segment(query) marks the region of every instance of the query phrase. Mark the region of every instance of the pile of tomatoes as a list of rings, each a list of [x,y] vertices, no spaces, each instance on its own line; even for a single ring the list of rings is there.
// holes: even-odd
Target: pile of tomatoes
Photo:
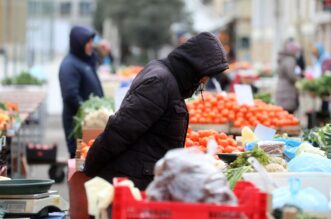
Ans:
[[[189,111],[191,124],[224,124],[231,123],[236,128],[241,128],[245,126],[255,127],[258,124],[262,124],[269,127],[278,128],[278,127],[295,126],[299,125],[299,121],[297,118],[290,114],[282,108],[278,106],[267,104],[260,100],[254,100],[254,106],[244,105],[238,105],[234,94],[222,95],[221,94],[213,95],[209,93],[204,93],[204,99],[200,98],[187,103],[187,107]]]
[[[14,103],[10,102],[0,102],[0,132],[5,130],[12,126],[15,121],[15,119],[18,115],[18,105]]]
[[[207,146],[208,142],[210,139],[214,139],[218,145],[217,149],[217,153],[227,153],[240,152],[244,151],[244,147],[238,146],[237,142],[231,137],[227,135],[224,133],[219,133],[216,131],[212,130],[208,130],[192,131],[189,127],[187,134],[186,140],[185,143],[185,147],[191,147],[195,146],[197,147],[204,152],[208,151],[207,150]]]
[[[95,140],[96,139],[92,139],[87,143],[83,142],[83,141],[81,142],[80,153],[80,159],[84,159],[85,160],[87,156],[88,152],[90,148],[93,144]]]
[[[131,78],[136,76],[143,68],[142,66],[127,66],[127,67],[120,69],[117,73],[119,76],[127,78]]]

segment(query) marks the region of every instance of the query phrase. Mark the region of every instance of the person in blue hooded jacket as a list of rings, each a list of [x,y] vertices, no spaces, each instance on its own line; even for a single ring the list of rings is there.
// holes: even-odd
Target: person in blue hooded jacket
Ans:
[[[313,70],[313,74],[315,78],[319,77],[324,74],[325,69],[323,69],[323,64],[325,61],[325,60],[330,58],[329,54],[326,52],[325,51],[324,47],[322,43],[316,43],[314,47],[313,48],[312,52],[315,59],[314,62]]]
[[[77,112],[81,103],[88,99],[90,95],[103,97],[103,92],[101,84],[96,72],[97,64],[98,60],[96,55],[93,51],[93,40],[95,33],[85,27],[75,26],[71,29],[70,36],[70,49],[69,54],[65,57],[60,66],[59,77],[63,103],[63,112],[62,117],[66,140],[71,159],[75,156],[76,144],[75,140],[71,135],[73,128],[73,118]]]

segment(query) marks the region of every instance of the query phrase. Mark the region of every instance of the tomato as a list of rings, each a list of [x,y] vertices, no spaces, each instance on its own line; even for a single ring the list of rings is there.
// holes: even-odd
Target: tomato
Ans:
[[[210,134],[209,130],[199,130],[198,133],[199,137],[201,138],[209,136]]]
[[[87,147],[88,146],[85,142],[81,142],[81,148]]]
[[[219,94],[216,96],[217,101],[220,101],[224,99],[225,97],[223,95]]]
[[[199,134],[196,132],[192,132],[191,135],[191,137],[190,137],[192,141],[199,141]]]
[[[186,138],[185,145],[185,147],[190,147],[194,145],[192,144],[194,144],[192,140],[188,138]]]
[[[95,140],[96,139],[91,139],[88,143],[89,148],[91,146],[92,146]]]
[[[206,147],[209,140],[209,138],[207,137],[202,137],[204,138],[200,138],[199,141],[199,145],[205,147]]]
[[[235,114],[231,112],[230,114],[229,112],[228,119],[232,121],[235,119]]]
[[[84,159],[85,158],[88,152],[89,148],[90,147],[86,146],[81,149],[81,154],[84,155]]]
[[[233,146],[237,146],[237,142],[233,139],[232,138],[228,138],[229,145]]]
[[[270,127],[278,126],[299,125],[299,120],[284,110],[283,108],[264,103],[260,100],[254,100],[255,106],[242,105],[240,106],[237,104],[235,95],[231,93],[226,96],[220,95],[213,95],[209,93],[205,93],[203,102],[201,98],[188,103],[186,104],[190,114],[189,119],[190,123],[195,124],[199,123],[206,124],[224,124],[232,121],[234,127],[239,128],[243,127],[244,125],[255,126],[260,123]]]
[[[229,146],[223,149],[225,150],[222,152],[227,153],[231,153],[237,148],[231,147],[233,146]]]
[[[198,121],[196,117],[191,117],[193,118],[190,118],[189,122],[193,124],[198,122],[196,121]]]
[[[232,125],[236,128],[239,128],[243,126],[243,124],[241,120],[235,120],[234,124]]]
[[[219,153],[223,153],[224,147],[219,145],[217,148],[217,152]]]
[[[228,146],[228,141],[224,139],[225,140],[219,140],[218,143],[219,145],[225,148]]]
[[[224,133],[223,132],[219,134],[220,139],[227,139],[229,137]]]
[[[228,122],[228,120],[226,118],[222,117],[223,118],[219,118],[219,124],[224,124]]]

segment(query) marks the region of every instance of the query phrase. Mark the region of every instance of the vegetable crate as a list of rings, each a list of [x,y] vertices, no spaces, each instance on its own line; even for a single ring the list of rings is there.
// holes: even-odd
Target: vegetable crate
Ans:
[[[112,211],[112,218],[115,219],[188,219],[240,219],[244,218],[255,219],[266,219],[267,211],[267,194],[262,192],[249,182],[241,181],[236,184],[234,191],[238,199],[238,206],[230,206],[201,203],[164,202],[158,202],[145,200],[139,201],[135,200],[131,194],[129,188],[124,186],[115,186],[115,193]]]

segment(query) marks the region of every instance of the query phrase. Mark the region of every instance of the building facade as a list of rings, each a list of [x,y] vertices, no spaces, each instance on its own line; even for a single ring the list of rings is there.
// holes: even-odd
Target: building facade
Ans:
[[[327,5],[328,0],[201,0],[204,4],[210,8],[219,15],[219,19],[223,20],[223,26],[217,27],[221,35],[220,39],[232,49],[236,60],[243,60],[261,63],[272,63],[275,67],[277,63],[277,53],[281,50],[286,39],[293,38],[298,41],[303,49],[307,64],[311,64],[311,49],[316,42],[320,42],[324,44],[327,51],[331,52],[331,6]]]

